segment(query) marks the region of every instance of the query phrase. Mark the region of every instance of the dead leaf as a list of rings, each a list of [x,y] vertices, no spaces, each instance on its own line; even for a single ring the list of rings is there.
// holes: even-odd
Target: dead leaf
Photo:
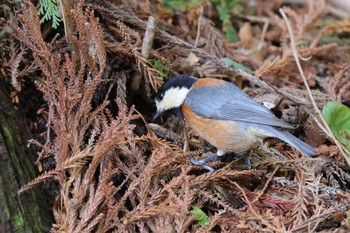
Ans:
[[[197,65],[200,59],[200,58],[193,53],[191,52],[187,58],[186,58],[185,62],[188,63],[189,66],[193,66]]]

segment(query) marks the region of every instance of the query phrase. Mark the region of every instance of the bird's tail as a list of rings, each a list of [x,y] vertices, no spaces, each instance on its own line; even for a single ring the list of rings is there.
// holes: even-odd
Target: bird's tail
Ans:
[[[271,128],[273,129],[270,129],[270,133],[281,140],[289,144],[294,147],[306,156],[310,156],[318,154],[317,153],[314,148],[294,136],[290,133],[286,131],[280,130],[275,128]]]

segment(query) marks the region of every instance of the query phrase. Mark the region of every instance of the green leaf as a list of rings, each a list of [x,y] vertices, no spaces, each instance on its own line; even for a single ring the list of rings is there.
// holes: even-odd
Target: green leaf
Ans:
[[[317,46],[320,46],[326,44],[332,43],[334,42],[340,45],[345,45],[349,42],[345,39],[344,39],[334,36],[336,37],[325,37],[321,38],[317,44]]]
[[[190,213],[196,216],[195,219],[196,220],[198,221],[199,225],[203,225],[208,224],[210,223],[210,219],[203,210],[202,211],[199,207],[195,206],[192,206],[192,211],[191,209]]]
[[[186,4],[186,2],[182,0],[175,1],[173,0],[165,0],[165,4],[172,8],[176,10],[179,10],[180,7]]]
[[[336,43],[340,45],[344,45],[348,44],[348,40],[339,38],[340,37],[323,37],[318,41],[317,46],[320,46],[332,43]],[[312,42],[313,41],[302,41],[298,44],[301,46],[310,46]]]
[[[238,34],[236,30],[233,26],[231,22],[232,21],[225,21],[223,27],[223,29],[225,33],[225,39],[229,41],[230,42],[235,42],[239,41]]]
[[[252,71],[250,69],[243,65],[239,63],[234,61],[229,58],[223,57],[225,58],[222,58],[219,60],[227,65],[231,66],[231,65],[240,70],[244,71],[248,73],[252,73]]]
[[[165,5],[166,5],[173,9],[178,10],[182,7],[189,7],[200,4],[201,2],[201,0],[165,0]]]
[[[163,64],[161,60],[154,58],[156,59],[150,59],[151,62],[154,69],[155,69],[160,72],[161,77],[166,79],[168,77],[171,70],[170,68]]]
[[[322,114],[326,121],[329,127],[336,138],[338,140],[344,145],[347,150],[350,150],[350,108],[340,103],[334,102],[327,102],[323,108]],[[347,154],[348,157],[350,157],[350,154]]]
[[[222,28],[225,33],[225,39],[231,42],[236,42],[239,40],[238,37],[237,32],[233,26],[231,20],[231,16],[230,7],[227,1],[225,0],[221,0],[219,4],[220,4],[219,11],[219,15],[220,19],[222,22]]]

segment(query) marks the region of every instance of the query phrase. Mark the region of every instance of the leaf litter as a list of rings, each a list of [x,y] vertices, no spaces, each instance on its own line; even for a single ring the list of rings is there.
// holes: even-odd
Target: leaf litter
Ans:
[[[20,193],[44,181],[52,183],[45,190],[52,198],[52,209],[55,220],[51,232],[301,232],[349,232],[350,204],[349,198],[350,178],[348,166],[339,148],[319,125],[320,118],[315,112],[294,59],[287,27],[278,9],[283,8],[289,20],[304,72],[316,104],[320,109],[328,100],[349,104],[349,21],[338,14],[328,10],[330,3],[323,1],[227,1],[206,0],[176,1],[78,1],[72,12],[73,37],[66,39],[62,24],[57,31],[40,22],[39,10],[29,1],[24,1],[18,8],[20,15],[7,21],[11,38],[4,42],[9,55],[2,57],[1,73],[12,86],[14,103],[20,107],[20,102],[31,103],[22,96],[26,89],[40,101],[29,110],[36,116],[29,119],[34,137],[30,142],[38,151],[37,164],[42,172],[32,182],[21,188]],[[296,128],[294,134],[317,149],[319,157],[306,158],[281,141],[270,139],[250,154],[254,170],[246,171],[244,161],[231,156],[209,163],[217,172],[211,173],[189,163],[189,156],[199,157],[214,150],[178,119],[169,115],[164,117],[159,124],[148,125],[155,109],[153,96],[162,83],[172,76],[185,72],[198,77],[222,78],[234,83],[258,101],[271,107],[273,112]],[[153,43],[145,47],[147,57],[142,50],[149,16],[156,18]]]

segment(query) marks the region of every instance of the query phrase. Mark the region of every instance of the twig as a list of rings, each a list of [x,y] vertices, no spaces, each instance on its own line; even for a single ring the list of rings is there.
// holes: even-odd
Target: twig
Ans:
[[[65,33],[65,37],[69,47],[70,47],[71,51],[74,52],[79,63],[80,58],[79,55],[79,50],[76,44],[73,39],[74,29],[75,31],[75,26],[73,18],[71,13],[71,9],[74,9],[73,5],[75,4],[71,1],[65,0],[59,0],[57,2],[62,16]]]
[[[194,46],[195,47],[197,47],[199,40],[200,36],[201,24],[203,12],[203,6],[200,6],[200,13],[198,18],[197,27],[197,32],[195,41]]]
[[[332,207],[330,207],[323,212],[318,215],[315,215],[305,220],[304,222],[297,226],[291,229],[290,232],[300,232],[306,228],[308,228],[309,227],[311,223],[316,222],[317,220],[322,218],[323,219],[327,218],[331,213],[335,212],[334,208]],[[310,232],[314,232],[312,231],[307,231]]]
[[[177,134],[171,130],[161,126],[161,125],[156,124],[152,123],[147,123],[146,126],[148,130],[150,129],[158,136],[174,142],[176,144],[184,145],[184,147],[189,146],[190,146],[195,149],[204,149],[202,148],[204,147],[199,144],[189,141],[188,139],[184,140],[182,139],[180,135]],[[188,151],[186,148],[184,151]]]
[[[307,109],[306,110],[308,113],[313,119],[316,123],[326,135],[330,138],[332,138],[332,137],[329,133],[328,131],[322,124],[317,117],[317,116],[312,113],[312,112]]]
[[[265,184],[263,188],[259,193],[257,197],[252,201],[252,204],[259,200],[260,198],[264,193],[271,181],[277,171],[278,171],[279,167],[278,164],[277,166],[273,172],[271,174],[269,178]]]
[[[48,119],[46,125],[47,129],[46,134],[46,139],[45,143],[42,147],[42,149],[39,153],[39,155],[36,161],[35,160],[35,164],[38,164],[43,157],[44,152],[48,149],[48,146],[50,142],[51,132],[52,121],[54,113],[53,107],[53,103],[51,102],[50,101],[48,115]]]
[[[279,10],[282,16],[285,21],[288,31],[290,37],[290,41],[291,47],[295,61],[297,65],[299,72],[301,76],[310,98],[312,104],[315,111],[318,115],[320,118],[322,123],[323,123],[323,127],[320,126],[321,124],[318,125],[323,129],[326,129],[325,134],[330,135],[332,139],[335,143],[339,149],[341,153],[349,165],[350,165],[350,158],[347,157],[340,142],[336,139],[325,120],[321,112],[318,107],[312,94],[309,86],[300,63],[299,57],[294,40],[292,29],[289,21],[287,16],[282,8],[279,9]]]
[[[142,56],[147,59],[149,56],[150,51],[153,45],[153,43],[155,31],[157,21],[154,17],[150,16],[148,19],[147,27],[146,30],[142,45],[141,52]]]
[[[159,136],[163,138],[169,139],[175,142],[180,141],[182,141],[180,136],[175,133],[172,131],[160,125],[152,123],[148,123],[147,126],[147,128],[151,129],[154,132]]]
[[[265,36],[268,28],[269,26],[269,19],[266,17],[259,17],[250,15],[246,16],[244,15],[240,15],[240,17],[247,19],[254,22],[260,22],[264,23],[263,28],[258,46],[256,48],[257,51],[259,51],[263,48]]]
[[[270,85],[275,91],[276,92],[281,95],[294,102],[298,104],[301,104],[307,106],[312,106],[312,103],[311,103],[305,99],[297,98],[294,97],[296,96],[291,93],[285,91],[273,85]]]
[[[146,28],[145,35],[143,39],[141,50],[141,55],[147,60],[149,56],[150,52],[151,49],[153,45],[154,37],[156,26],[157,21],[154,17],[150,16],[148,19],[148,22]],[[137,93],[139,89],[141,82],[142,79],[141,70],[134,75],[133,76],[131,84],[131,88],[130,93]]]

